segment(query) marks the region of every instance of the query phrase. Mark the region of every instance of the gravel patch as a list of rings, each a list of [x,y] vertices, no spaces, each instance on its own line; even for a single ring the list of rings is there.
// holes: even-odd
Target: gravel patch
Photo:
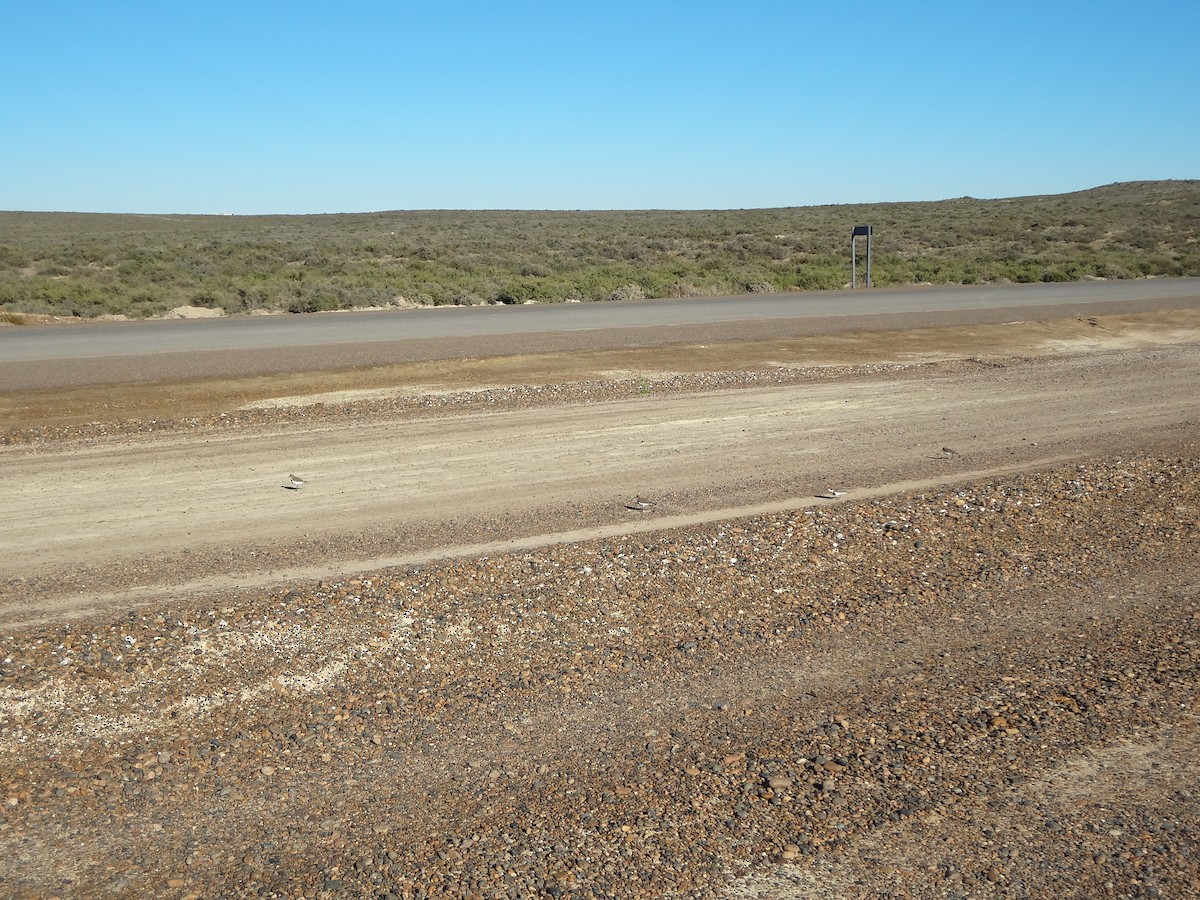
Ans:
[[[657,396],[814,383],[863,380],[889,375],[939,377],[980,367],[1003,368],[1003,363],[973,359],[914,363],[877,363],[854,365],[797,366],[781,364],[770,367],[732,371],[689,373],[654,373],[628,377],[597,378],[565,383],[499,385],[460,390],[436,390],[423,385],[410,388],[331,392],[254,400],[236,409],[198,416],[123,417],[116,419],[0,430],[0,446],[26,446],[73,440],[85,441],[125,436],[263,427],[292,422],[326,422],[334,424],[383,416],[394,419],[440,417],[457,412],[506,411],[553,405],[595,403],[630,398],[652,393]],[[1021,359],[1022,365],[1039,363],[1035,360]]]
[[[1200,643],[1200,452],[1189,442],[1170,454],[1098,458],[1052,470],[873,500],[310,583],[222,602],[152,603],[132,613],[0,633],[0,892],[8,896],[451,897],[1185,896],[1200,893],[1200,810],[1193,778]]]

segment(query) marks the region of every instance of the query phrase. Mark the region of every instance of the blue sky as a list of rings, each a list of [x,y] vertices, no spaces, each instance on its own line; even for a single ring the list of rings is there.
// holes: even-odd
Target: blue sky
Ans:
[[[820,2],[748,0],[737,2],[487,2],[443,0],[424,2],[81,2],[0,0],[0,209],[159,213],[311,213],[411,209],[741,208],[1060,193],[1129,179],[1200,178],[1200,5],[1191,0],[1134,2]]]

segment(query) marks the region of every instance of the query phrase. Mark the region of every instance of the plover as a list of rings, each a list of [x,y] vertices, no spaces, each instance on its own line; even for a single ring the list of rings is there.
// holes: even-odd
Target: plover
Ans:
[[[643,497],[637,494],[633,500],[625,504],[626,508],[629,509],[639,511],[643,511],[650,506],[654,505],[653,501]]]
[[[307,483],[306,480],[296,475],[293,474],[288,476],[288,481],[281,486],[290,490],[299,490],[303,485]]]
[[[816,496],[826,499],[835,499],[845,495],[848,491],[840,491],[833,488],[828,488],[825,492]]]
[[[960,455],[959,452],[948,447],[942,447],[942,453],[947,457],[956,457]]]

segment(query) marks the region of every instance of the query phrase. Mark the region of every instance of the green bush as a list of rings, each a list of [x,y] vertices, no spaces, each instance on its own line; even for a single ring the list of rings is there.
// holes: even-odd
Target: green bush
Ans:
[[[518,305],[530,302],[535,302],[547,299],[548,293],[545,287],[538,279],[522,279],[508,282],[496,292],[495,301],[507,305]]]
[[[243,313],[261,308],[299,312],[387,305],[399,298],[434,305],[602,300],[616,296],[675,297],[763,291],[838,289],[850,282],[849,227],[862,222],[874,223],[874,284],[973,283],[1200,274],[1200,181],[1121,184],[1061,196],[752,210],[556,212],[484,211],[395,212],[330,216],[202,216],[150,217],[0,212],[0,308],[17,312],[152,315],[185,303]]]
[[[287,311],[291,313],[308,313],[337,310],[343,308],[339,299],[335,294],[327,290],[318,290],[295,298],[288,304]]]
[[[18,269],[29,267],[33,258],[29,252],[24,248],[11,245],[0,244],[0,267]]]
[[[636,284],[627,284],[619,287],[609,293],[606,299],[610,301],[635,301],[647,299],[646,293],[640,285]]]

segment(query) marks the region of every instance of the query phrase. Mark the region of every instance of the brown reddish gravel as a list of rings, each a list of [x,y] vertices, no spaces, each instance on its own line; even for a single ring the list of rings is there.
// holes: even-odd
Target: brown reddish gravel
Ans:
[[[951,334],[917,350],[882,336],[875,359],[829,357],[820,368],[777,359],[697,371],[656,356],[653,364],[539,378],[404,387],[327,383],[304,400],[249,396],[225,410],[141,396],[157,414],[65,419],[50,428],[11,418],[4,450],[7,548],[0,570],[0,889],[2,897],[675,897],[720,898],[1200,896],[1197,676],[1200,665],[1200,440],[1193,401],[1200,383],[1197,343],[1174,319],[1168,336],[1143,322],[1043,323],[1012,345],[991,332],[990,352],[955,358]],[[85,472],[102,484],[79,512],[53,475]],[[279,487],[295,458],[308,459],[300,492]],[[201,492],[184,460],[227,475]],[[643,489],[654,506],[626,508]]]

